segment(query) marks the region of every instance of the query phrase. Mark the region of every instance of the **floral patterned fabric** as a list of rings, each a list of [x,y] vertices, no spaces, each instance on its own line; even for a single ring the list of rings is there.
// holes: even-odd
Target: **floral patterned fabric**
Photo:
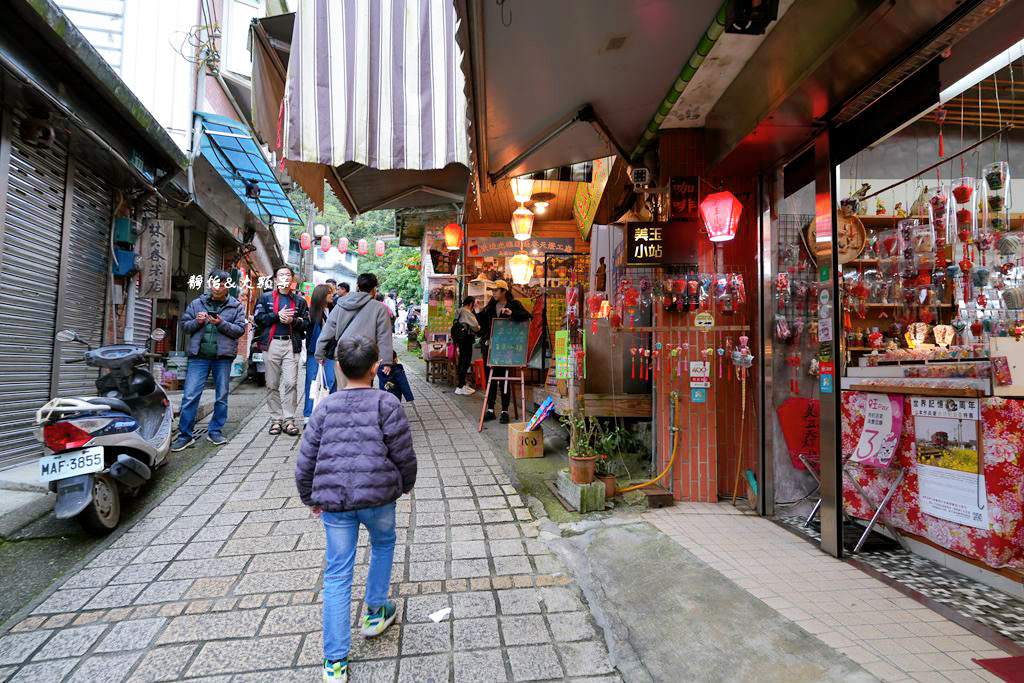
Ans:
[[[923,514],[918,505],[918,484],[914,458],[915,448],[914,419],[910,414],[909,397],[904,397],[903,435],[890,469],[882,470],[849,465],[847,475],[856,472],[858,482],[875,503],[880,501],[901,467],[906,468],[906,475],[883,514],[885,519],[898,529],[924,537],[942,547],[997,568],[1024,569],[1024,401],[996,398],[982,399],[982,457],[991,530],[977,529]],[[865,393],[844,391],[842,395],[842,444],[844,460],[855,450],[864,422]],[[874,512],[844,476],[844,506],[849,515],[868,520]]]

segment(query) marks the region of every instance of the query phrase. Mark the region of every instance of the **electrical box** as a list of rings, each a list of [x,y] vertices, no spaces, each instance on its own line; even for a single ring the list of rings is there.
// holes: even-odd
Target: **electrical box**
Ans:
[[[134,245],[136,241],[136,235],[133,229],[132,222],[129,217],[116,217],[114,224],[114,241],[117,243]]]
[[[135,264],[136,254],[133,250],[115,249],[115,255],[116,259],[112,266],[112,272],[115,277],[123,277],[132,274],[135,270]]]

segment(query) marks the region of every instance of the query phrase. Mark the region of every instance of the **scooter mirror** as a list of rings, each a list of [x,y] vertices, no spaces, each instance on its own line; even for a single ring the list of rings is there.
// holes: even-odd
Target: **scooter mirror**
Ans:
[[[152,331],[150,335],[150,339],[157,342],[163,341],[166,337],[166,331],[160,328],[157,328]]]
[[[57,332],[55,336],[56,341],[61,342],[69,342],[77,340],[77,334],[72,330],[62,330]]]

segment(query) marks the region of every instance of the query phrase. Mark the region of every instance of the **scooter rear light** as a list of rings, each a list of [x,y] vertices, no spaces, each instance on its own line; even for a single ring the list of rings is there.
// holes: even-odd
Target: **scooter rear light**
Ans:
[[[93,438],[90,433],[69,422],[60,422],[43,426],[43,441],[47,448],[56,453],[71,449],[82,447]]]

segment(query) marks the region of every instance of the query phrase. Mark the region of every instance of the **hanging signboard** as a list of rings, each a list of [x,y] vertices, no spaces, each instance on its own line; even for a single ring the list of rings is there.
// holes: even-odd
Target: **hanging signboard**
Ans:
[[[900,441],[903,427],[903,395],[892,396],[885,394],[867,393],[865,397],[864,409],[865,413],[864,425],[856,448],[849,460],[871,467],[889,467]]]
[[[707,312],[700,312],[694,318],[694,325],[695,327],[708,329],[714,327],[715,320],[711,313]]]
[[[172,220],[151,219],[144,222],[140,243],[140,279],[139,296],[152,299],[169,298],[171,294],[171,239],[174,224]]]
[[[662,222],[627,223],[625,227],[626,259],[626,267],[649,267],[665,265],[684,265],[697,263],[697,238],[701,230],[698,221],[674,221]]]
[[[669,182],[669,215],[671,220],[696,220],[698,211],[698,176],[683,176],[671,178]]]

